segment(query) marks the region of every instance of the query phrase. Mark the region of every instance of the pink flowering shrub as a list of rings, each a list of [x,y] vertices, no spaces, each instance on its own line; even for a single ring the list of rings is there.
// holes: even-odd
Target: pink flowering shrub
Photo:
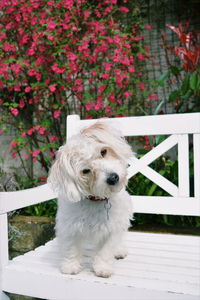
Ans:
[[[143,45],[143,41],[141,21],[135,10],[131,9],[132,1],[102,0],[91,1],[85,0],[0,0],[1,17],[0,24],[0,134],[9,126],[16,130],[16,137],[10,144],[12,156],[20,158],[27,176],[31,176],[26,167],[25,161],[30,159],[34,162],[39,162],[46,172],[58,146],[63,143],[65,132],[65,124],[66,114],[77,113],[83,118],[90,118],[122,116],[137,112],[140,102],[146,101],[142,96],[138,98],[138,93],[145,91],[145,85],[143,81],[142,65],[148,57],[148,50]],[[148,101],[157,99],[155,94],[149,96],[145,94]],[[151,29],[147,24],[146,29]]]

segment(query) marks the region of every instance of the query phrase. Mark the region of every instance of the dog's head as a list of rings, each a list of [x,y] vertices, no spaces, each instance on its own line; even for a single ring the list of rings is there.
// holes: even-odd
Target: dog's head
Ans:
[[[80,201],[82,197],[91,195],[100,198],[109,197],[113,193],[119,192],[127,183],[127,169],[128,161],[133,154],[131,148],[117,130],[109,126],[104,122],[98,122],[93,125],[83,130],[78,134],[70,138],[65,145],[58,150],[55,161],[50,171],[48,181],[59,196],[64,197],[68,200],[74,202]]]

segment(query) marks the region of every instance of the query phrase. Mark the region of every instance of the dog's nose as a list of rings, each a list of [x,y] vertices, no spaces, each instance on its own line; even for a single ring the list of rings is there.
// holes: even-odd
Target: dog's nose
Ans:
[[[107,178],[106,182],[110,185],[114,185],[119,181],[119,177],[117,173],[110,173]]]

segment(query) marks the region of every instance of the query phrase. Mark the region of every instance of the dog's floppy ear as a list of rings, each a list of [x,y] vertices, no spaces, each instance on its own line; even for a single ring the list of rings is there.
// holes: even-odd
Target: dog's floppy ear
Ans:
[[[50,170],[50,171],[47,182],[49,183],[52,188],[58,195],[60,197],[72,202],[77,202],[81,200],[81,196],[80,192],[76,183],[74,171],[72,165],[72,163],[69,156],[67,152],[66,146],[62,146],[57,153],[56,158],[56,159]]]

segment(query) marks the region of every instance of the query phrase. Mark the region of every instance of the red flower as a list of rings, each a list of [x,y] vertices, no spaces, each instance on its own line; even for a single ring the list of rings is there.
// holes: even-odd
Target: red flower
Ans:
[[[142,53],[138,53],[140,54],[137,54],[138,59],[143,61],[144,59],[145,61],[145,55]]]
[[[13,115],[16,116],[20,113],[19,112],[17,108],[11,108],[10,110]]]
[[[130,10],[126,7],[123,6],[118,9],[123,13],[128,13],[129,11]]]
[[[129,92],[127,91],[123,93],[124,97],[127,98],[132,96],[132,92]]]
[[[16,142],[12,140],[10,143],[10,145],[13,149],[14,148],[18,145],[17,144]]]
[[[156,94],[151,94],[147,97],[151,100],[157,101],[158,99],[158,95]]]
[[[53,84],[49,86],[49,88],[51,92],[55,92],[56,90],[56,88],[57,84]]]
[[[61,114],[61,110],[59,109],[57,110],[55,110],[53,114],[53,116],[55,119],[59,118],[60,114]]]
[[[41,152],[40,150],[35,150],[31,152],[32,157],[36,158]]]
[[[29,86],[28,85],[25,89],[25,92],[28,93],[31,91],[31,87]]]
[[[145,86],[143,82],[139,82],[139,88],[140,90],[144,90],[145,88]]]
[[[146,24],[145,27],[147,30],[152,30],[152,26],[148,24]]]

